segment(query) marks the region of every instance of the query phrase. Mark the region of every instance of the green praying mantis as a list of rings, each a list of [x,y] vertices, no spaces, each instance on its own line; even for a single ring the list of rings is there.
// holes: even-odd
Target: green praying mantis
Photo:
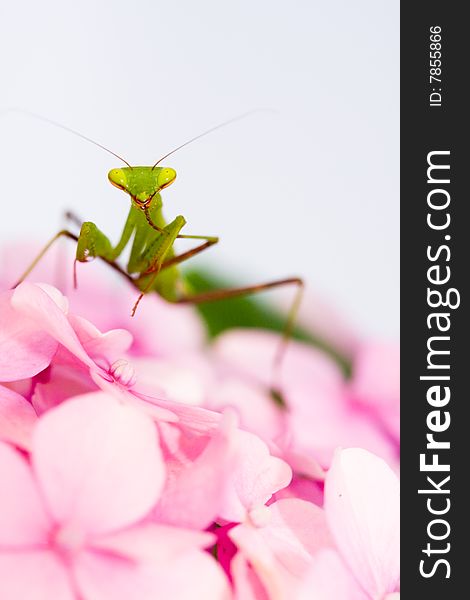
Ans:
[[[185,218],[179,215],[169,222],[164,218],[161,192],[176,180],[176,172],[173,168],[159,165],[171,155],[198,139],[251,113],[246,113],[216,126],[194,137],[167,153],[151,166],[133,166],[116,153],[88,137],[68,127],[44,117],[25,111],[19,111],[44,121],[78,136],[108,152],[121,161],[126,166],[111,169],[107,175],[111,184],[128,195],[130,199],[130,209],[120,237],[114,246],[110,240],[94,223],[88,221],[82,222],[68,212],[69,217],[81,227],[78,234],[63,228],[46,244],[19,279],[16,286],[27,277],[49,249],[60,238],[65,237],[76,241],[76,253],[74,273],[74,281],[76,286],[76,262],[85,263],[98,257],[120,274],[140,292],[132,309],[133,317],[144,295],[152,292],[157,293],[168,302],[180,304],[197,304],[256,293],[284,286],[295,286],[297,291],[291,305],[273,365],[273,374],[281,363],[301,300],[304,283],[300,277],[290,277],[247,286],[212,290],[201,293],[191,293],[186,290],[183,276],[178,266],[219,242],[219,237],[208,235],[194,235],[181,233],[186,224]],[[197,244],[192,248],[179,254],[175,252],[174,245],[177,239],[195,240]],[[117,261],[130,243],[130,252],[127,265],[123,266]]]

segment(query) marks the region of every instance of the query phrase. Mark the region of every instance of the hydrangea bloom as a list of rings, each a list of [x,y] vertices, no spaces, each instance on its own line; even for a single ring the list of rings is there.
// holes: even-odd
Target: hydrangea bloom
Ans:
[[[43,283],[24,283],[10,291],[7,273],[0,296],[0,572],[1,599],[127,600],[153,598],[221,600],[308,600],[390,600],[399,596],[397,463],[398,457],[398,357],[395,345],[362,340],[348,329],[342,339],[337,324],[329,332],[352,355],[353,375],[348,381],[330,357],[306,344],[292,341],[277,377],[282,389],[284,405],[275,402],[270,392],[272,362],[279,336],[256,330],[231,330],[210,344],[205,340],[203,323],[189,307],[169,307],[154,296],[144,299],[134,320],[127,316],[134,292],[121,284],[118,296],[110,292],[115,283],[84,268],[80,273],[80,291],[64,296],[49,278],[47,264],[40,267]]]
[[[165,479],[165,466],[154,425],[143,413],[108,396],[91,394],[74,398],[44,415],[35,426],[29,461],[3,442],[0,446],[0,477],[2,493],[0,517],[0,578],[2,582],[2,597],[10,599],[39,598],[73,599],[122,598],[140,598],[171,597],[175,592],[182,598],[224,598],[228,596],[228,586],[216,564],[202,549],[212,544],[212,534],[157,524],[146,518],[160,497]],[[186,582],[180,583],[180,569],[187,569]],[[203,588],[208,594],[196,594]]]

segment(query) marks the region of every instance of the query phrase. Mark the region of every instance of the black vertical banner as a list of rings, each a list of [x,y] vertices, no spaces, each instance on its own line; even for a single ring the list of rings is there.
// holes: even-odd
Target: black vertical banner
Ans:
[[[401,8],[401,252],[402,436],[402,576],[401,593],[405,599],[458,599],[469,596],[467,582],[470,571],[469,553],[470,485],[470,447],[469,392],[466,383],[470,368],[470,314],[468,308],[470,268],[470,194],[468,181],[470,172],[470,131],[467,107],[470,38],[464,3],[427,1],[423,2],[403,2]]]

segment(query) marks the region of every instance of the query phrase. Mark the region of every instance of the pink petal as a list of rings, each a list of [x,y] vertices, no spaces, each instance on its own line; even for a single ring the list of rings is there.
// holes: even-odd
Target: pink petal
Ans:
[[[327,475],[325,485],[325,510],[330,528],[343,558],[364,589],[373,598],[382,598],[386,593],[395,591],[399,578],[399,483],[397,477],[384,461],[363,449],[353,448],[336,452],[331,468]]]
[[[323,510],[311,503],[296,499],[287,499],[276,502],[269,507],[263,507],[261,516],[264,522],[254,524],[252,512],[249,521],[230,530],[228,535],[252,565],[257,575],[273,598],[296,597],[294,591],[313,564],[314,557],[321,549],[331,547],[332,541],[327,527]]]
[[[0,381],[13,381],[27,378],[37,374],[49,365],[57,349],[57,342],[45,331],[41,324],[24,316],[13,308],[11,301],[14,292],[9,291],[0,293],[0,355],[2,359],[0,363]]]
[[[146,413],[149,417],[157,421],[177,422],[178,418],[173,411],[159,406],[160,402],[156,399],[148,397],[124,386],[115,381],[110,381],[108,376],[103,371],[97,370],[90,370],[91,378],[102,391],[113,397],[118,401],[135,407],[141,411]]]
[[[292,435],[292,449],[295,454],[308,457],[313,456],[319,461],[320,465],[326,468],[331,464],[335,448],[339,446],[353,447],[358,446],[363,447],[392,463],[396,458],[396,448],[370,418],[362,412],[350,407],[345,401],[344,397],[334,393],[322,395],[318,389],[300,385],[297,389],[293,385],[289,390],[289,398],[295,405],[288,416],[289,424]]]
[[[270,505],[270,519],[265,527],[259,529],[260,534],[280,562],[293,574],[302,575],[311,563],[313,556],[320,550],[324,548],[333,547],[333,543],[323,509],[310,502],[294,498],[280,500]]]
[[[30,403],[20,395],[13,391],[5,387],[0,385],[0,439],[4,440],[24,449],[28,449],[30,445],[31,433],[37,418],[36,412]]]
[[[299,596],[297,600],[329,600],[370,600],[368,595],[363,592],[357,582],[336,551],[330,549],[326,549],[321,551],[315,556],[315,560],[310,570],[301,585]]]
[[[213,558],[206,553],[194,551],[180,553],[171,563],[165,563],[159,567],[151,562],[129,563],[108,555],[88,552],[83,552],[75,563],[74,570],[78,585],[85,600],[127,600],[131,599],[146,600],[166,599],[189,600],[230,600],[230,595],[228,583],[222,571]]]
[[[43,547],[47,544],[48,534],[51,524],[46,513],[29,465],[23,457],[16,450],[0,441],[0,554],[7,549],[30,548]]]
[[[301,447],[299,452],[288,447],[289,448],[283,448],[282,456],[289,464],[295,473],[301,477],[305,477],[308,480],[319,481],[323,481],[325,477],[325,471],[319,462],[313,457],[311,452],[307,452],[303,453]],[[282,448],[282,441],[278,441],[278,442]]]
[[[133,598],[140,600],[154,600],[160,597],[159,583],[153,569],[109,554],[92,551],[84,551],[77,556],[72,566],[79,593],[79,597],[85,600],[129,600]]]
[[[159,574],[159,590],[162,598],[174,598],[180,600],[230,600],[232,596],[228,580],[223,571],[214,558],[206,552],[193,552],[180,555],[179,560],[175,560],[171,568]]]
[[[364,447],[391,461],[396,457],[396,447],[376,424],[376,419],[372,419],[362,410],[358,410],[349,403],[342,374],[336,364],[325,354],[305,344],[293,342],[288,346],[280,373],[277,374],[288,408],[284,413],[285,425],[291,435],[275,441],[281,447],[285,458],[294,458],[293,467],[313,475],[309,458],[317,459],[323,468],[330,465],[334,450],[338,445]],[[221,335],[215,343],[215,352],[224,370],[235,374],[252,385],[257,384],[265,387],[272,384],[272,363],[280,341],[277,335],[267,332],[235,330]]]
[[[220,411],[228,407],[236,411],[242,428],[259,436],[266,442],[275,441],[284,431],[285,425],[284,412],[275,403],[263,387],[257,383],[245,381],[237,377],[231,375],[213,383],[208,392],[208,398],[204,403],[207,408]]]
[[[171,470],[171,462],[167,462],[168,468],[168,478],[159,502],[153,515],[158,521],[181,526],[205,529],[216,519],[223,505],[224,499],[224,491],[227,487],[234,461],[234,433],[235,423],[230,415],[225,415],[219,431],[215,432],[203,452],[192,462],[187,465],[179,465]]]
[[[398,408],[400,392],[400,349],[398,343],[382,342],[373,342],[360,346],[356,354],[353,377],[353,387],[356,399],[368,404],[379,403],[380,406],[394,408]]]
[[[125,400],[132,406],[146,414],[150,418],[158,423],[162,422],[175,423],[179,421],[178,417],[173,410],[168,410],[158,405],[154,398],[146,398],[137,393],[132,394],[127,392]],[[119,392],[116,392],[116,385],[113,390],[109,390],[112,395],[119,396]],[[107,386],[100,386],[105,390]]]
[[[235,527],[229,531],[229,536],[252,566],[262,585],[268,593],[268,598],[276,600],[284,600],[284,598],[295,598],[299,579],[290,572],[279,562],[269,546],[260,534],[258,529],[250,525],[244,524]]]
[[[292,472],[289,466],[282,460],[270,454],[268,447],[263,441],[253,434],[239,430],[237,434],[237,459],[234,467],[226,494],[221,516],[228,521],[237,522],[244,521],[247,513],[253,509],[264,505],[272,496],[276,492],[285,487],[291,482]]]
[[[236,600],[271,600],[258,577],[255,571],[243,555],[242,553],[238,553],[233,559],[231,566],[231,570],[235,591],[235,596]]]
[[[32,392],[33,388],[33,378],[26,378],[28,379],[17,380],[9,382],[4,382],[4,386],[26,398],[29,398]]]
[[[145,394],[162,398],[187,405],[196,406],[203,404],[209,383],[213,378],[213,368],[203,354],[199,352],[185,355],[177,358],[168,359],[142,358],[133,360],[136,370],[139,386],[139,391]]]
[[[94,540],[90,548],[130,560],[134,562],[170,563],[176,559],[184,552],[207,548],[214,544],[215,538],[213,534],[201,531],[195,531],[158,524],[146,523],[111,534],[108,534]]]
[[[115,329],[103,333],[87,320],[75,315],[69,315],[68,319],[85,351],[95,362],[104,362],[106,367],[124,355],[128,350],[132,344],[133,339],[131,333],[123,329]]]
[[[305,364],[302,371],[293,376],[286,374],[285,381],[285,393],[289,408],[287,418],[292,438],[289,450],[294,454],[315,457],[324,468],[329,467],[336,446],[363,447],[389,460],[396,458],[396,447],[376,424],[363,410],[358,410],[349,403],[342,378],[329,371],[316,371],[322,364],[312,358],[310,370]]]
[[[48,293],[39,286],[28,282],[24,282],[17,287],[13,294],[11,302],[16,311],[30,319],[45,332],[51,336],[76,356],[85,364],[90,367],[96,366],[85,351],[67,318],[63,310],[63,306],[59,301],[55,302]]]
[[[89,373],[87,369],[68,365],[57,364],[56,356],[53,363],[49,368],[47,373],[48,377],[41,377],[41,380],[35,384],[31,401],[38,416],[66,400],[74,396],[85,394],[96,390],[94,383],[90,379]]]
[[[57,522],[76,525],[86,534],[97,534],[114,530],[137,521],[148,513],[157,500],[163,485],[165,472],[155,427],[152,422],[140,412],[125,404],[120,404],[108,395],[95,393],[74,398],[49,411],[42,416],[35,430],[33,440],[33,463],[47,503]]]
[[[280,336],[274,333],[260,330],[236,329],[223,334],[217,338],[214,347],[216,355],[226,367],[230,367],[235,371],[263,384],[269,386],[273,383],[273,377],[272,368],[275,356],[279,346]],[[296,380],[300,383],[310,381],[315,382],[319,380],[323,383],[336,386],[342,379],[341,373],[337,366],[328,356],[316,349],[304,343],[291,341],[287,348],[282,365],[282,371],[280,375],[281,383],[291,380]]]
[[[400,356],[399,345],[395,343],[375,342],[362,345],[358,350],[354,363],[353,378],[351,382],[351,394],[354,401],[377,414],[380,420],[394,436],[398,440],[399,436],[400,416]]]
[[[134,332],[134,336],[139,342],[133,349],[134,353],[156,356],[180,357],[182,353],[190,352],[200,349],[204,343],[206,336],[204,325],[196,310],[192,306],[176,305],[167,302],[155,294],[145,297],[145,301],[141,303],[134,318],[130,317],[121,325]],[[128,307],[132,307],[132,300]],[[129,310],[126,315],[131,315]]]
[[[136,392],[135,396],[148,403],[172,413],[174,418],[173,421],[177,421],[181,427],[198,433],[205,434],[212,432],[218,427],[221,419],[221,414],[201,407],[191,406],[157,398],[152,398]],[[170,419],[165,420],[170,421]]]
[[[277,500],[289,498],[296,498],[310,502],[319,506],[323,506],[323,485],[322,483],[303,476],[294,476],[288,487],[284,488],[275,494],[275,499]]]
[[[55,286],[45,283],[36,283],[35,285],[42,289],[54,302],[60,309],[64,314],[68,314],[69,310],[69,303],[68,298],[63,295]]]
[[[49,551],[38,552],[20,552],[7,554],[0,553],[0,568],[1,596],[2,600],[77,600],[77,596],[73,592],[67,573],[62,563]]]
[[[130,317],[130,309],[135,301],[135,293],[133,289],[126,314],[126,318],[122,320],[122,312],[119,317],[121,325],[132,332],[137,342],[132,349],[133,354],[168,357],[180,357],[182,353],[191,352],[201,348],[205,340],[206,334],[203,323],[193,306],[188,306],[171,304],[154,294],[148,295],[140,305],[134,318]],[[115,320],[118,316],[114,315]]]

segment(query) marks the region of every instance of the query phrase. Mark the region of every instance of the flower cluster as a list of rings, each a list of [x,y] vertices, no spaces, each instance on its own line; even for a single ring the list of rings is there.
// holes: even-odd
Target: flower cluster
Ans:
[[[278,378],[282,385],[283,403],[275,402],[270,390],[272,366],[279,336],[262,330],[230,330],[208,344],[202,322],[189,307],[170,307],[156,297],[146,297],[134,319],[127,318],[133,291],[100,280],[83,278],[79,293],[66,297],[51,283],[24,283],[0,293],[0,597],[4,600],[151,600],[171,598],[175,600],[310,600],[390,600],[399,596],[398,481],[398,426],[397,349],[391,344],[352,342],[353,376],[347,380],[333,360],[313,346],[290,342]]]

